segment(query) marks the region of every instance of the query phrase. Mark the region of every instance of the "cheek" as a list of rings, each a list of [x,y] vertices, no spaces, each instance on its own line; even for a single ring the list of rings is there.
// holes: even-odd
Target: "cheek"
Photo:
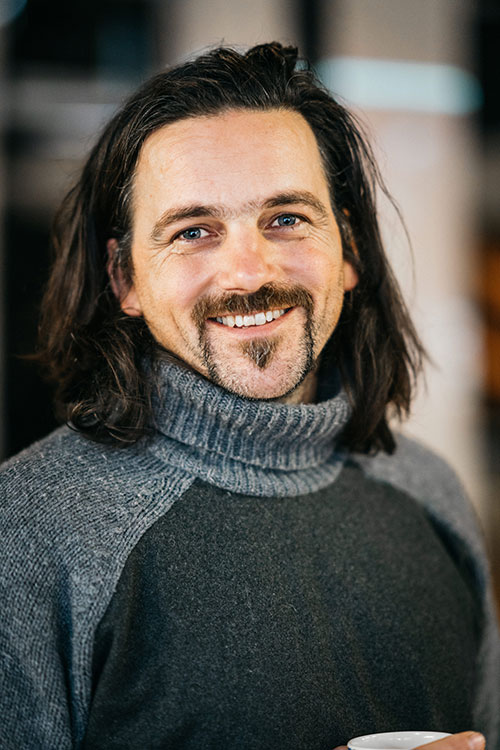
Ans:
[[[149,268],[146,273],[137,274],[136,285],[142,295],[146,297],[151,309],[166,314],[170,313],[174,317],[190,312],[193,306],[206,289],[207,285],[206,274],[203,269],[203,264],[193,258],[171,257],[159,267]]]
[[[215,270],[213,261],[211,264],[209,259],[194,254],[191,256],[172,258],[172,262],[166,272],[168,279],[169,298],[180,310],[190,312],[198,300],[211,290],[211,281]]]
[[[307,288],[317,299],[326,296],[332,289],[337,287],[342,274],[342,258],[340,254],[329,249],[322,251],[310,248],[294,254],[293,258],[287,263],[285,271],[290,278]]]

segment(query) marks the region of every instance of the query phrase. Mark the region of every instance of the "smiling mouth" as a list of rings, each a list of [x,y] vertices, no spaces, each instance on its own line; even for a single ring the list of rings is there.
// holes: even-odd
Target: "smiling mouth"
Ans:
[[[262,311],[249,315],[231,315],[213,318],[210,319],[224,326],[234,328],[245,328],[255,326],[261,326],[274,321],[287,313],[287,312],[293,308],[288,308],[284,309],[277,309]]]

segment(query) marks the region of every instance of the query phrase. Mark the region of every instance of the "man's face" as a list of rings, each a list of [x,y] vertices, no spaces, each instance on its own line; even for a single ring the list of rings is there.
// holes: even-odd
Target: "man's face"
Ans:
[[[307,400],[316,361],[339,319],[344,291],[355,286],[357,279],[353,268],[342,259],[340,234],[330,203],[329,191],[315,138],[306,120],[296,112],[236,110],[215,116],[186,119],[164,127],[147,138],[139,158],[133,190],[132,286],[121,291],[121,307],[128,315],[142,315],[156,340],[199,372],[230,391],[246,397],[265,399],[286,397],[293,401]]]

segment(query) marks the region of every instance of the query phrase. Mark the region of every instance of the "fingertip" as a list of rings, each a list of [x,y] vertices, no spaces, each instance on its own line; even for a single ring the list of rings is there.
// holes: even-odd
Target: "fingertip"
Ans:
[[[484,750],[486,743],[485,737],[481,733],[474,731],[463,731],[465,732],[455,733],[438,740],[429,743],[419,747],[415,750]]]
[[[469,731],[469,732],[462,733],[467,736],[468,746],[469,744],[469,750],[484,750],[486,743],[485,737],[481,733],[473,731]]]

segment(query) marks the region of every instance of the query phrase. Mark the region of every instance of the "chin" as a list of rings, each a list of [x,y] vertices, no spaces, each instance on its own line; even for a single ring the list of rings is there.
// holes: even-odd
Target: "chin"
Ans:
[[[290,376],[289,370],[285,381],[282,373],[275,375],[269,373],[265,375],[261,372],[245,373],[242,377],[241,373],[214,373],[212,378],[218,385],[239,396],[251,400],[279,401],[293,396],[303,383],[308,373],[297,373],[295,378]]]
[[[295,386],[290,389],[285,389],[282,387],[276,387],[268,386],[256,387],[252,385],[239,382],[229,381],[231,382],[218,381],[219,385],[229,391],[241,397],[252,400],[267,400],[271,401],[281,399],[291,391],[295,390]]]
[[[205,349],[204,363],[208,372],[208,377],[218,385],[235,394],[248,399],[273,401],[282,400],[295,393],[314,367],[314,361],[312,356],[313,348],[307,341],[301,346],[286,346],[278,339],[252,339],[240,348],[238,352],[231,357],[226,351],[222,357],[221,352]]]

